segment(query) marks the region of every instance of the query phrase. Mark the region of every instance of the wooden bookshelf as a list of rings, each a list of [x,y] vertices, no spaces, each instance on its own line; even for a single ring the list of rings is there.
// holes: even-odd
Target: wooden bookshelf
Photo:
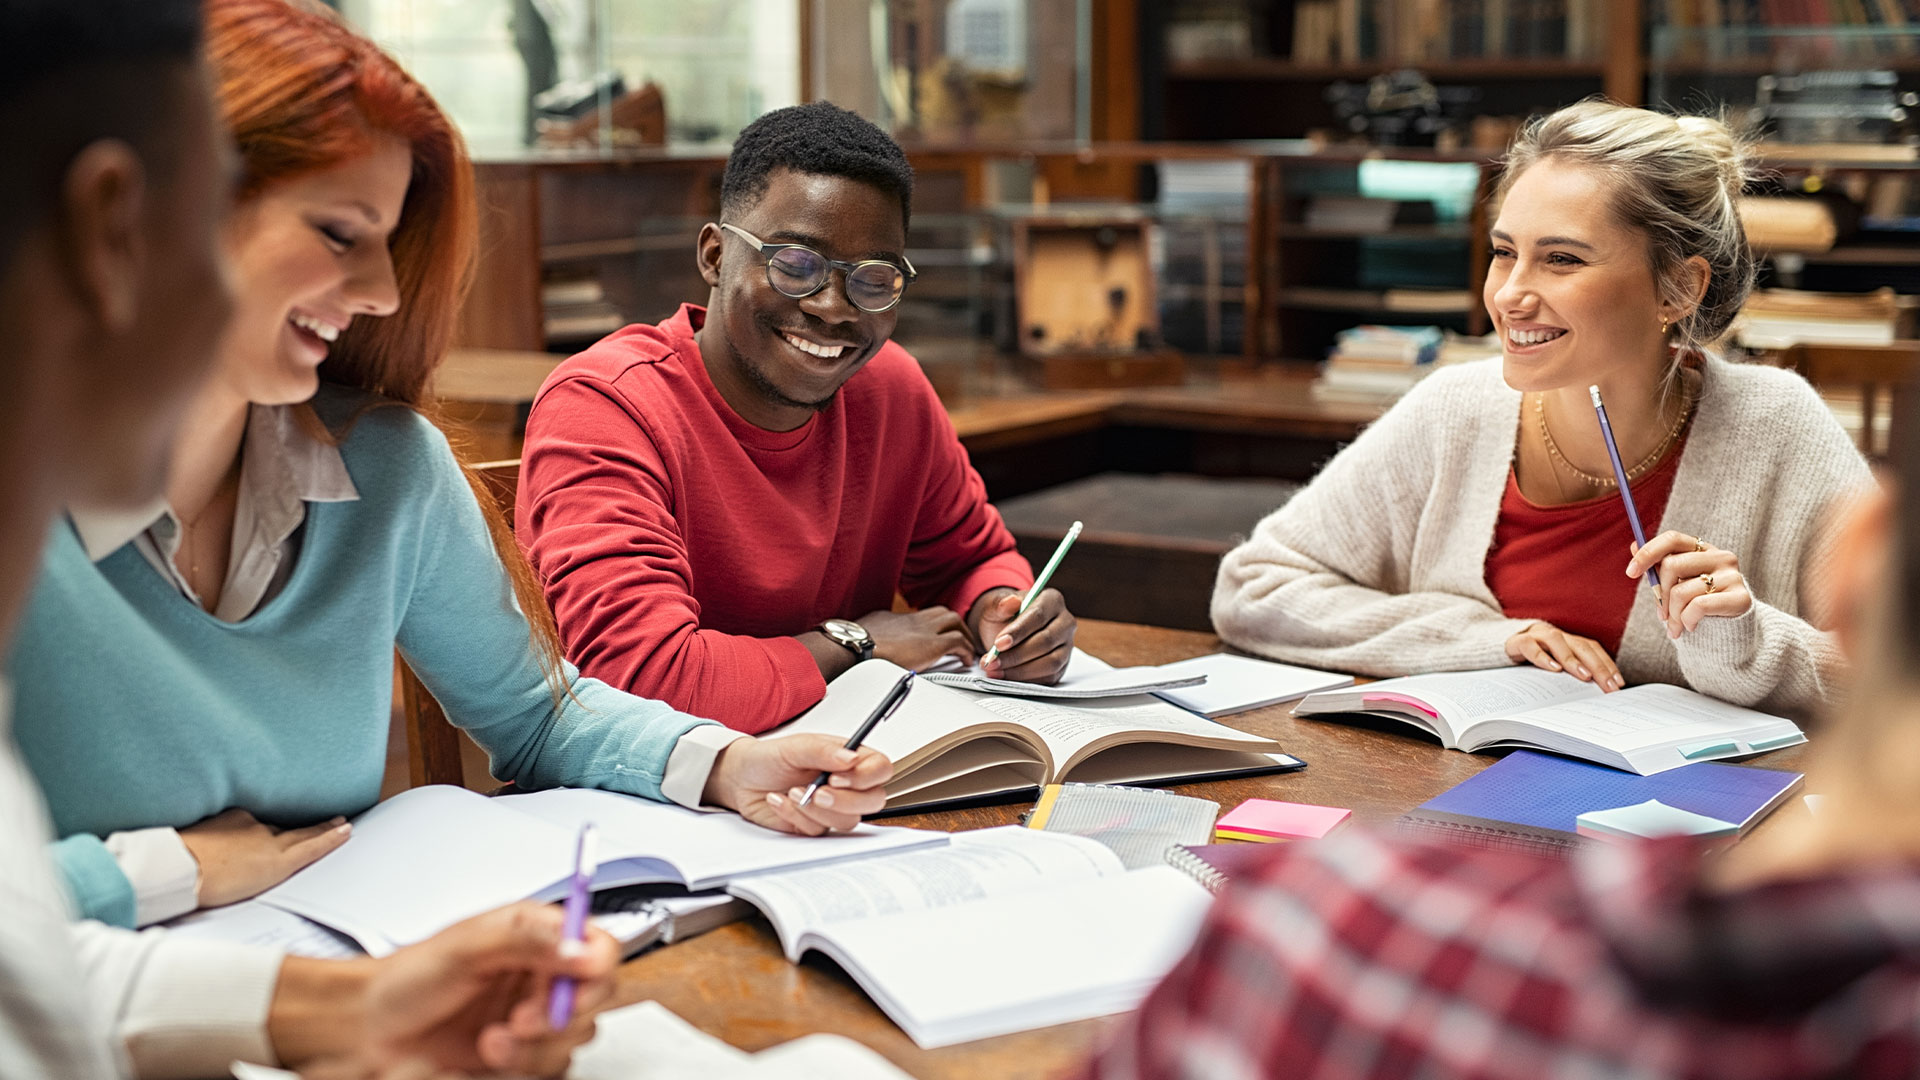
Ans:
[[[1461,59],[1414,63],[1379,61],[1321,64],[1266,58],[1218,60],[1169,64],[1167,78],[1188,81],[1314,81],[1361,80],[1412,67],[1437,82],[1513,79],[1598,79],[1604,74],[1604,64],[1598,60],[1572,60],[1545,57]]]

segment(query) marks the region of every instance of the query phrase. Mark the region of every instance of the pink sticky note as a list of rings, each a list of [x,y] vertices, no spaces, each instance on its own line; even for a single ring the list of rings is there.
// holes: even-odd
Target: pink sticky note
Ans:
[[[1344,824],[1351,817],[1351,810],[1255,798],[1245,801],[1217,821],[1215,833],[1217,839],[1232,839],[1270,841],[1323,838]]]

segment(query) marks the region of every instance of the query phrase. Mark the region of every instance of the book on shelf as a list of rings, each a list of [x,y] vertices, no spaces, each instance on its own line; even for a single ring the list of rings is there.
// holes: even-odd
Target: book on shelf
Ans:
[[[1469,752],[1510,746],[1543,749],[1647,776],[1698,761],[1744,756],[1806,742],[1805,735],[1793,721],[1737,706],[1667,683],[1647,683],[1608,693],[1567,673],[1517,666],[1490,670],[1440,673],[1389,679],[1346,690],[1311,695],[1294,708],[1295,715],[1337,719],[1343,714],[1363,714],[1402,722],[1439,738],[1445,747]]]
[[[1733,838],[1744,835],[1801,787],[1800,773],[1710,762],[1689,765],[1650,776],[1640,776],[1580,761],[1521,750],[1511,754],[1400,818],[1398,828],[1405,834],[1474,846],[1548,854],[1565,853],[1593,841],[1579,831],[1579,819],[1596,811],[1633,807],[1654,799],[1668,807],[1729,823]]]
[[[811,838],[792,836],[756,826],[733,814],[705,814],[672,805],[600,790],[562,789],[491,798],[460,788],[436,784],[402,792],[355,818],[353,836],[340,848],[261,895],[260,901],[347,935],[376,957],[422,940],[452,924],[496,907],[526,899],[551,900],[564,896],[572,876],[575,838],[582,823],[593,823],[599,836],[600,866],[592,882],[596,890],[642,883],[672,883],[697,891],[716,888],[740,875],[947,843],[946,833],[864,823],[850,833]]]
[[[890,719],[876,728],[865,743],[894,760],[894,779],[888,786],[888,810],[1036,791],[1045,784],[1068,781],[1105,784],[1156,783],[1287,770],[1303,766],[1272,740],[1207,720],[1150,695],[1062,703],[960,690],[922,680]],[[794,720],[770,732],[768,738],[813,731],[844,739],[854,731],[904,670],[886,660],[861,662],[831,682],[822,701]]]
[[[1605,42],[1605,5],[1599,0],[1304,0],[1294,6],[1292,58],[1296,63],[1375,62],[1413,66],[1447,61],[1515,58],[1593,60]]]
[[[1129,871],[1111,850],[1084,837],[1009,826],[955,834],[947,847],[737,879],[728,889],[766,914],[787,956],[796,962],[810,950],[831,958],[922,1048],[932,1048],[1126,1011],[1135,1007],[1189,946],[1212,898],[1186,876],[1163,864]]]

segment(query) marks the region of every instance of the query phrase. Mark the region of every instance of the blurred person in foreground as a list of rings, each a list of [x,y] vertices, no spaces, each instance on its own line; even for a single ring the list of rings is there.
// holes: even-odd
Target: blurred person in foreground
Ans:
[[[234,305],[218,234],[234,189],[235,159],[216,122],[208,73],[201,60],[198,0],[0,0],[0,126],[9,141],[0,181],[0,456],[0,648],[8,644],[31,587],[48,529],[63,508],[128,508],[157,495],[170,442]],[[267,950],[73,923],[47,853],[48,826],[40,794],[19,764],[7,720],[8,688],[0,682],[0,1077],[75,1077],[223,1075],[233,1058],[287,1062],[335,1076],[411,1077],[449,1070],[554,1073],[592,1032],[592,1014],[610,996],[615,947],[599,933],[581,950],[562,956],[558,912],[526,904],[483,915],[383,960],[319,961]],[[578,1018],[564,1032],[546,1030],[544,989],[558,973],[584,979]],[[70,662],[81,674],[93,658],[78,654]]]

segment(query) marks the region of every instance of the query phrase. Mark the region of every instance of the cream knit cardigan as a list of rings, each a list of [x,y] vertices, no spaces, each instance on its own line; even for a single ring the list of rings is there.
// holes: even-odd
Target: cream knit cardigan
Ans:
[[[1211,609],[1214,625],[1227,643],[1285,661],[1373,676],[1506,666],[1505,641],[1530,622],[1505,617],[1486,581],[1485,567],[1515,451],[1522,396],[1505,383],[1499,359],[1435,371],[1332,461],[1304,491],[1265,519],[1221,563]],[[1831,562],[1831,502],[1872,484],[1866,464],[1815,392],[1796,373],[1707,357],[1695,414],[1660,529],[1676,529],[1735,553],[1756,602],[1744,617],[1707,619],[1677,640],[1668,639],[1650,599],[1635,601],[1616,657],[1627,682],[1674,682],[1734,703],[1779,712],[1806,713],[1830,695],[1843,662],[1824,620],[1825,574]],[[1623,545],[1617,562],[1622,573],[1630,556]]]

